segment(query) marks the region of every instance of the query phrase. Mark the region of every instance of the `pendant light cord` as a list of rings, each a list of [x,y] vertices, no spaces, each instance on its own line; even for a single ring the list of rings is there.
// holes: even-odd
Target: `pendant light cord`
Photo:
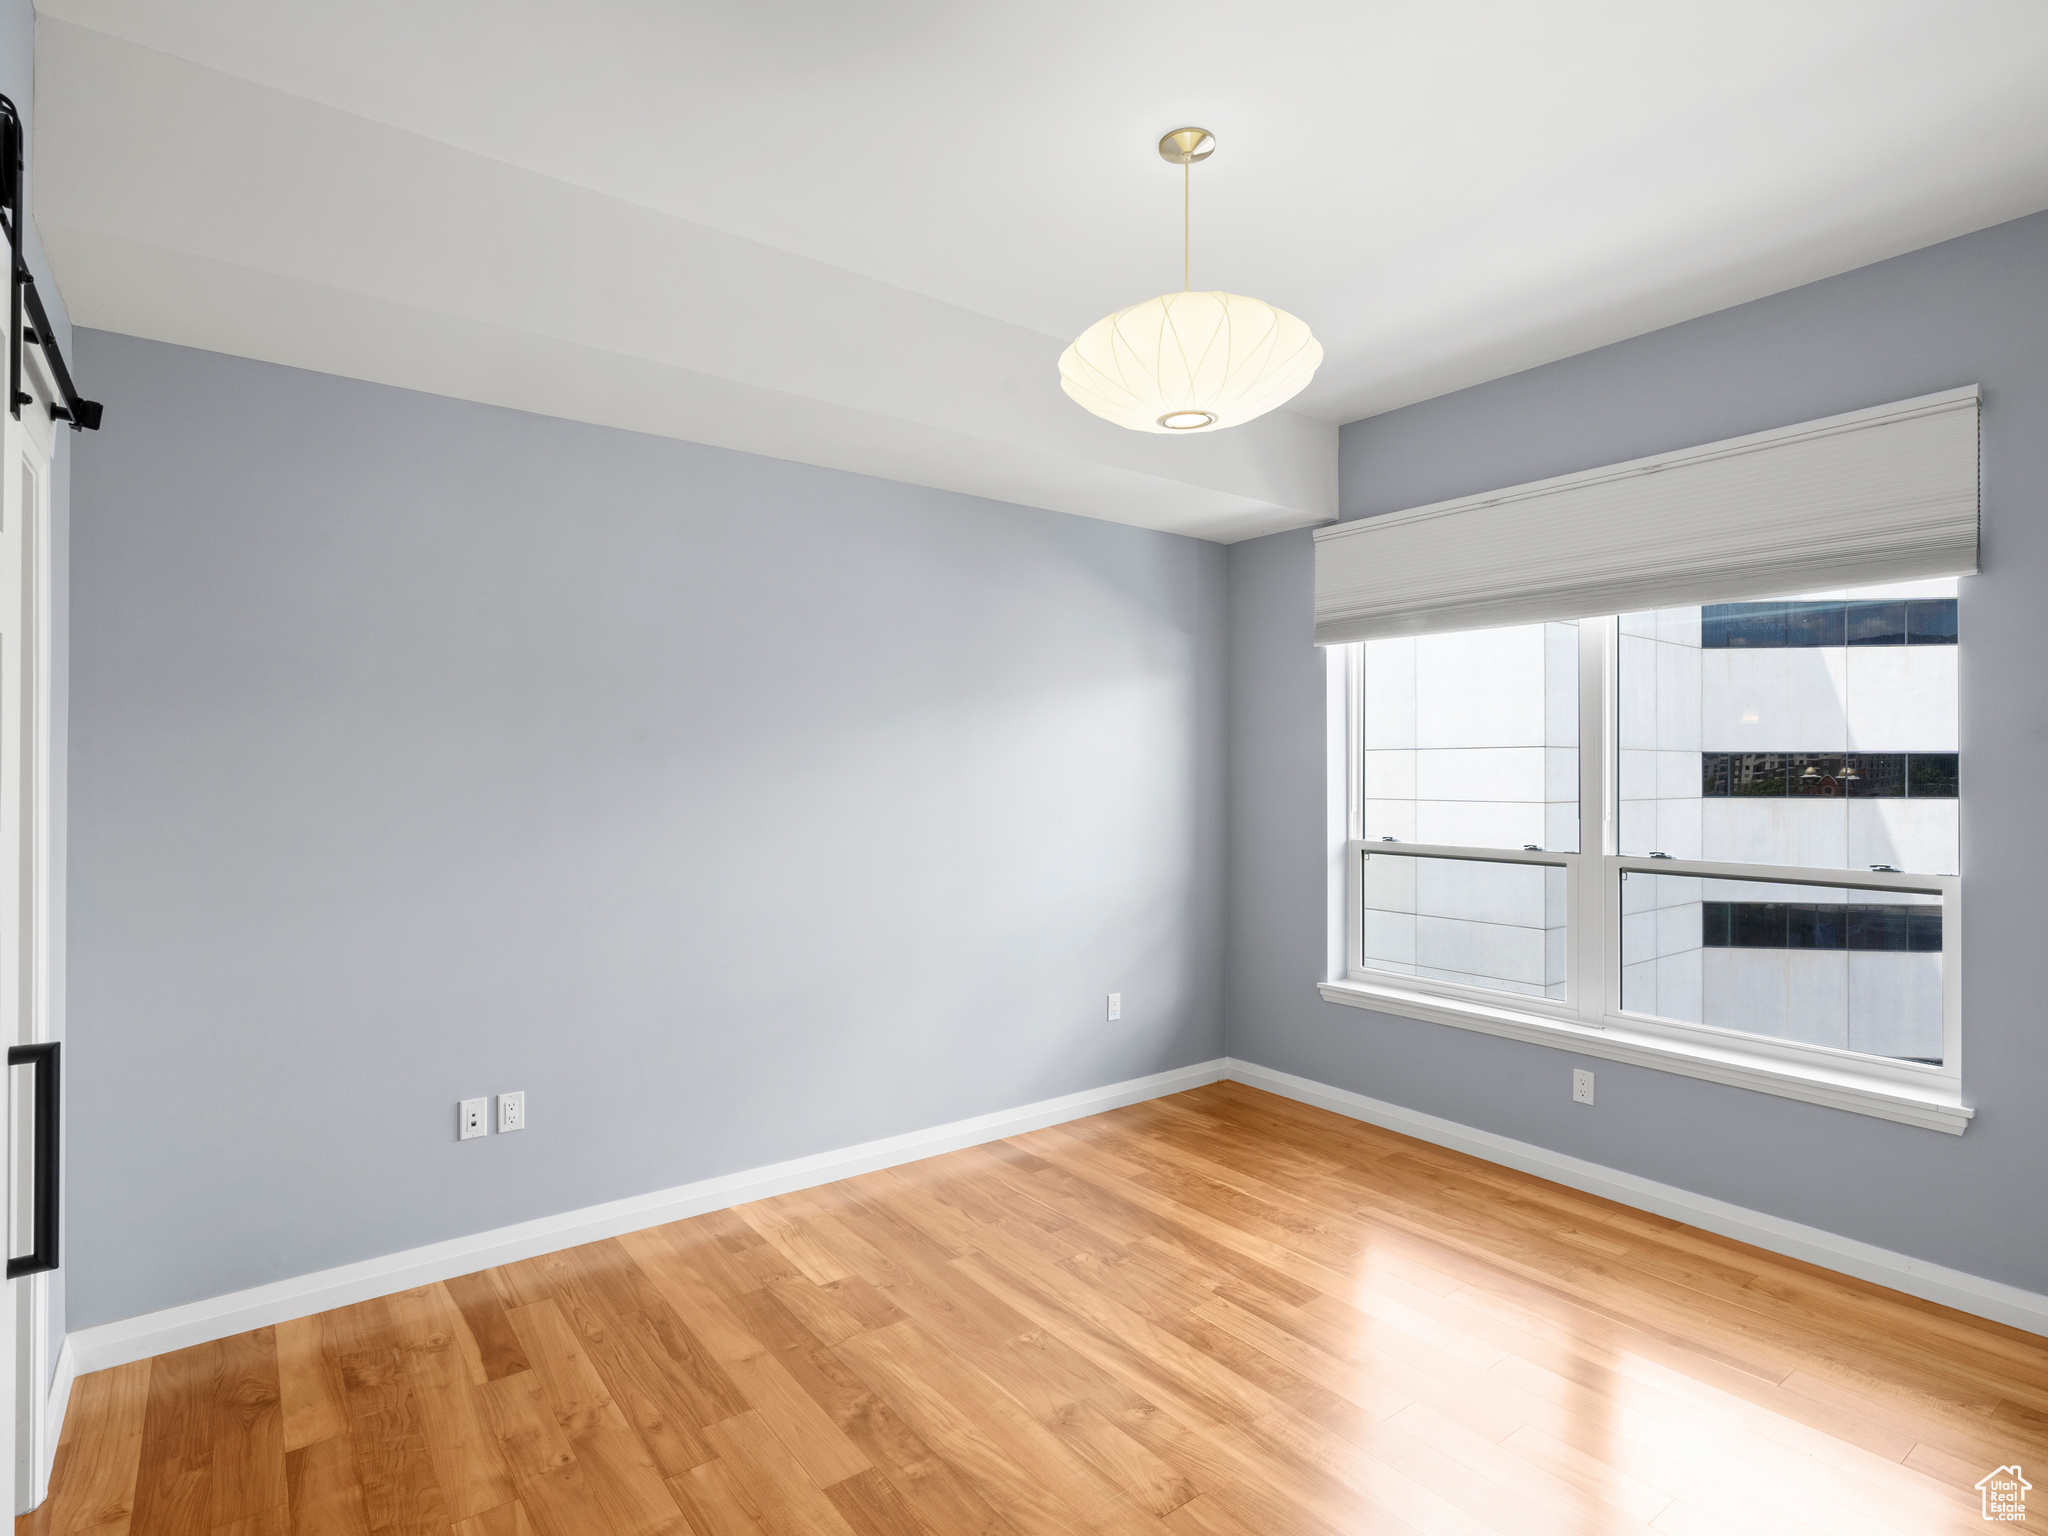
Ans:
[[[1190,238],[1189,189],[1191,177],[1191,164],[1183,159],[1184,185],[1184,292],[1190,291]]]

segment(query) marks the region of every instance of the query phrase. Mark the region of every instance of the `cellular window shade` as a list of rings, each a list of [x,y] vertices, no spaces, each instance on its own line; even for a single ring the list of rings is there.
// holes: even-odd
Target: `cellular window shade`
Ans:
[[[1315,530],[1315,641],[1320,644],[1576,618],[1670,606],[1773,597],[1880,582],[1973,573],[1978,569],[1979,389],[1971,387],[1429,506],[1332,525]]]

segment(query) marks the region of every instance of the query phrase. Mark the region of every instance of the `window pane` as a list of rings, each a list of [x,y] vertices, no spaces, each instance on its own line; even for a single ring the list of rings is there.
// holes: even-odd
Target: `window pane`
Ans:
[[[1841,645],[1845,643],[1845,604],[1833,602],[1801,602],[1787,604],[1787,645],[1795,647],[1812,647]]]
[[[1633,871],[1622,875],[1622,985],[1625,1010],[1776,1038],[1937,1065],[1943,1056],[1941,899],[1935,895],[1659,875]]]
[[[1937,754],[1915,753],[1906,756],[1906,795],[1915,798],[1956,798],[1958,794],[1958,753]]]
[[[1851,645],[1878,645],[1897,646],[1906,644],[1906,603],[1902,601],[1859,601],[1848,604],[1847,625],[1847,643]]]
[[[1853,798],[1900,798],[1907,792],[1907,755],[1902,753],[1857,753],[1845,757],[1844,793]]]
[[[1949,599],[1921,599],[1908,602],[1908,624],[1907,643],[1912,645],[1935,644],[1955,644],[1957,640],[1956,600]]]
[[[1364,643],[1363,837],[1463,846],[1576,851],[1579,846],[1578,625],[1552,623]]]
[[[1518,995],[1564,999],[1566,978],[1566,873],[1562,867],[1368,852],[1361,856],[1361,955],[1364,968],[1485,988]]]
[[[1777,602],[1712,605],[1702,610],[1702,646],[1711,649],[1769,647],[1781,647],[1787,644],[1785,605]]]
[[[1818,594],[1774,603],[1723,604],[1622,615],[1618,683],[1619,851],[1745,863],[1959,872],[1959,790],[1955,579]]]

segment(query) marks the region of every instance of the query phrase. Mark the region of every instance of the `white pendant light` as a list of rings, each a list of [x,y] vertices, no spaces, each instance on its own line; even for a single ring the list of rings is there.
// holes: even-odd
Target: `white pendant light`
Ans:
[[[1322,348],[1302,321],[1259,300],[1225,292],[1194,292],[1189,289],[1188,167],[1213,153],[1215,139],[1204,129],[1173,130],[1159,141],[1160,156],[1184,168],[1184,289],[1117,311],[1088,328],[1060,357],[1063,390],[1090,412],[1133,430],[1161,433],[1214,431],[1250,420],[1285,403],[1309,383],[1322,359]]]

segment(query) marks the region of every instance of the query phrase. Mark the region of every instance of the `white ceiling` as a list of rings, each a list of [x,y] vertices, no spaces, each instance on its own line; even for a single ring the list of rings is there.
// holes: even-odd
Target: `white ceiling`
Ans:
[[[2048,207],[2048,6],[2037,0],[1483,0],[1309,0],[1287,5],[1046,0],[1031,6],[793,0],[348,0],[42,0],[34,215],[77,323],[1228,540],[1334,515],[1335,425]],[[1256,294],[1307,319],[1328,357],[1293,409],[1231,432],[1166,440],[1098,423],[1060,395],[1053,363],[1065,341],[1106,311],[1168,289],[1178,276],[1179,179],[1152,144],[1185,122],[1211,128],[1220,147],[1194,174],[1195,284]]]

